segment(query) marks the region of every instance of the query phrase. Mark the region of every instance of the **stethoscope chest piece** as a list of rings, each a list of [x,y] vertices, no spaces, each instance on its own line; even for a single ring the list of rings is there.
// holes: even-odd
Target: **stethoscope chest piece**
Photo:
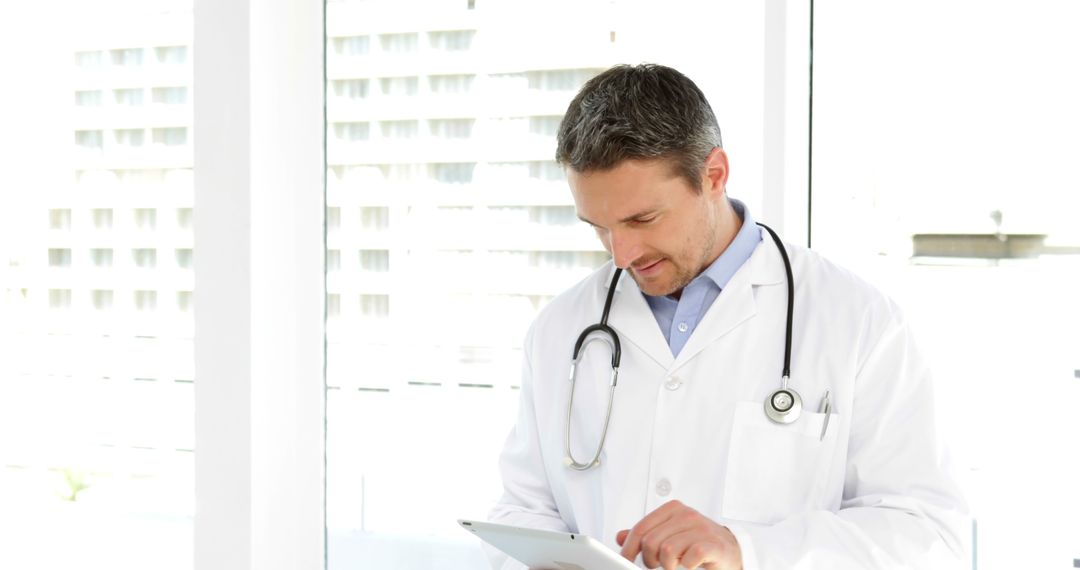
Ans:
[[[786,388],[781,388],[770,395],[766,400],[764,404],[765,412],[768,418],[774,422],[782,424],[789,424],[795,422],[800,416],[802,409],[802,403],[801,398],[796,391]]]

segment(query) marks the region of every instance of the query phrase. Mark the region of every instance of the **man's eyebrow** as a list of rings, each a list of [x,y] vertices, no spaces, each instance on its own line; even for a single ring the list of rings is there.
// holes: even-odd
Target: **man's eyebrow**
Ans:
[[[660,208],[653,208],[622,218],[618,223],[625,223],[653,215],[659,212]],[[599,227],[597,225],[581,215],[577,214],[578,219],[586,223],[595,227]]]

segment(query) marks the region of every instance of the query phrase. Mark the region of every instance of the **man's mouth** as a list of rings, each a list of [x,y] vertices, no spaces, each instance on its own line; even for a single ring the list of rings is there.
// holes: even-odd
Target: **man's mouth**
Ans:
[[[659,268],[665,259],[663,257],[645,264],[632,266],[633,272],[639,275],[647,276],[656,272]]]

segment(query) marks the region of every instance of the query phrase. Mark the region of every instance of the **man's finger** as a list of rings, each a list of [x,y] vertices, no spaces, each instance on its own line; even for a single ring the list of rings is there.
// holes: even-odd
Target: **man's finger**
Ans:
[[[671,500],[647,515],[629,531],[621,550],[622,556],[633,562],[641,552],[641,538],[646,534],[661,524],[681,508],[682,504]]]
[[[628,529],[622,530],[617,533],[616,537],[616,541],[619,546],[623,546],[630,531]]]

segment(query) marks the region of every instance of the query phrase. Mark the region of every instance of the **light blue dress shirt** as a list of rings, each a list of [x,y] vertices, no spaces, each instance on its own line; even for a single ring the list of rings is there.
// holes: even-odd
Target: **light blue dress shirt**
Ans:
[[[644,295],[674,356],[678,355],[694,331],[697,325],[731,278],[748,259],[762,238],[761,229],[754,221],[745,205],[737,200],[729,199],[736,213],[742,220],[742,226],[731,243],[717,259],[683,289],[679,300],[669,296],[656,296]]]

